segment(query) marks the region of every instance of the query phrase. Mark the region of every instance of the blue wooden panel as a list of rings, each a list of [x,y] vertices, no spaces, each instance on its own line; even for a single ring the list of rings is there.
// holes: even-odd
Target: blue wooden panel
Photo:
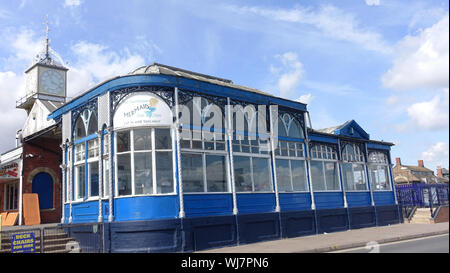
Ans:
[[[228,194],[186,194],[183,196],[184,200],[184,207],[186,216],[189,217],[209,216],[216,215],[228,215],[232,214],[232,209],[233,205],[232,198],[232,193]]]
[[[111,252],[175,252],[181,250],[181,223],[180,219],[171,219],[167,220],[158,220],[138,221],[116,222],[110,223]]]
[[[311,208],[311,196],[309,192],[305,193],[279,193],[279,197],[280,207],[281,211],[285,211],[306,210],[310,210]]]
[[[341,209],[330,209],[316,210],[317,218],[317,226],[318,233],[322,233],[327,232],[327,233],[346,230],[349,228],[348,219],[348,213],[347,209]]]
[[[201,250],[216,247],[235,245],[237,244],[237,226],[235,214],[230,216],[215,216],[209,217],[187,218],[182,219],[184,236],[183,251],[188,252]]]
[[[367,206],[369,207],[361,207],[349,208],[348,210],[350,221],[350,228],[353,229],[368,227],[374,226],[376,225],[375,208],[371,206]]]
[[[70,205],[68,204],[64,204],[64,223],[68,223],[70,210]]]
[[[390,205],[394,205],[395,203],[395,199],[393,191],[385,192],[380,192],[375,191],[373,194],[374,201],[376,206]]]
[[[314,197],[316,208],[317,209],[338,208],[340,208],[344,207],[343,193],[341,192],[314,192]]]
[[[252,214],[238,215],[237,226],[238,224],[239,240],[239,244],[251,243],[261,241],[278,239],[281,237],[280,228],[279,213],[259,213],[257,214]]]
[[[98,222],[98,201],[94,200],[96,201],[90,201],[77,203],[73,203],[72,206],[72,222],[75,223]]]
[[[377,217],[379,226],[393,224],[398,224],[402,221],[399,208],[396,204],[392,206],[377,206],[376,209]]]
[[[368,143],[367,144],[367,148],[370,149],[375,149],[390,150],[390,146],[388,145],[380,144],[376,143],[372,143],[370,142]]]
[[[176,218],[179,212],[178,204],[176,195],[171,195],[167,196],[144,196],[124,198],[116,198],[114,201],[114,212],[115,220],[118,221],[146,220],[153,219]]]
[[[253,213],[271,212],[275,211],[276,204],[275,195],[274,193],[248,193],[243,194],[236,194],[238,210],[238,214]]]
[[[331,143],[336,144],[338,143],[338,140],[339,139],[328,136],[321,135],[309,134],[309,138],[311,141],[315,141]]]
[[[361,207],[370,206],[371,204],[370,196],[370,192],[346,192],[347,202],[349,207]]]
[[[281,219],[282,235],[283,238],[289,238],[308,235],[315,234],[316,225],[315,224],[315,216],[313,210],[306,210],[302,211],[298,211],[280,212]]]

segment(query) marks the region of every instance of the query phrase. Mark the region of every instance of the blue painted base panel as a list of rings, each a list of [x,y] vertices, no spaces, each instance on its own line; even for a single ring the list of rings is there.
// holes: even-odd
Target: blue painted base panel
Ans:
[[[306,210],[248,214],[186,218],[181,219],[177,218],[133,221],[118,221],[101,225],[85,224],[65,224],[64,229],[81,244],[82,249],[92,252],[100,252],[104,240],[104,252],[191,252],[219,247],[240,245],[269,240],[273,240],[340,231],[358,228],[401,223],[400,211],[397,205],[392,206],[340,208],[334,209]]]

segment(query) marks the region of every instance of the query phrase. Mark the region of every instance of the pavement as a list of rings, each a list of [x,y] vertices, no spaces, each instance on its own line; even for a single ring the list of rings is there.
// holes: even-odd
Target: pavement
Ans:
[[[375,242],[379,244],[387,243],[412,239],[449,233],[449,222],[432,224],[413,224],[409,223],[358,229],[339,232],[319,234],[315,235],[285,239],[276,240],[243,245],[199,251],[199,253],[321,253],[365,246],[370,242]]]

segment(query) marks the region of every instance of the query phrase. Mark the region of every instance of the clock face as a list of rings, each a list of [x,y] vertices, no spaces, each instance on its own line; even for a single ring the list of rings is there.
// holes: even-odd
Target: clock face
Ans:
[[[46,70],[40,74],[40,90],[48,94],[57,95],[65,95],[63,94],[64,88],[64,78],[61,74],[56,71],[52,70]]]

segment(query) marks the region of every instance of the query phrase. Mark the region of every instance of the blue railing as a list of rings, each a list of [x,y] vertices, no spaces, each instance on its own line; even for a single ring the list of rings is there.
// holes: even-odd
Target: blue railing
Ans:
[[[396,189],[397,199],[400,206],[404,208],[404,212],[413,211],[407,208],[417,207],[430,208],[431,215],[433,218],[437,208],[441,206],[449,206],[449,184],[433,184],[417,183],[419,184],[414,184],[396,185]],[[409,217],[409,215],[405,215],[405,217]]]

